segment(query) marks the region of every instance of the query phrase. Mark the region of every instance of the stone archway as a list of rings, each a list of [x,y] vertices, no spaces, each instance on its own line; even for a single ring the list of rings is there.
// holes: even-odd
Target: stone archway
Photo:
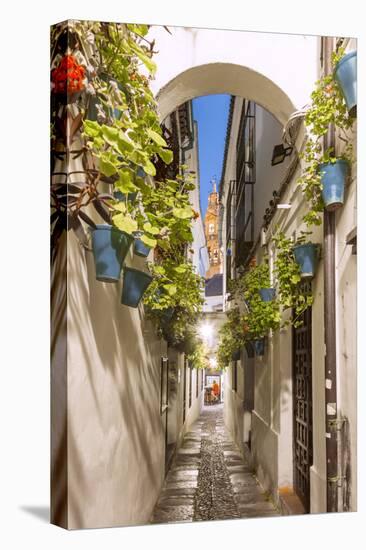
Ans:
[[[159,106],[160,115],[162,120],[184,102],[199,96],[224,93],[247,98],[262,106],[276,117],[283,126],[293,112],[308,103],[314,82],[317,78],[318,58],[318,36],[293,35],[179,27],[169,27],[170,33],[160,26],[152,26],[149,32],[149,38],[155,41],[157,72],[151,84]]]

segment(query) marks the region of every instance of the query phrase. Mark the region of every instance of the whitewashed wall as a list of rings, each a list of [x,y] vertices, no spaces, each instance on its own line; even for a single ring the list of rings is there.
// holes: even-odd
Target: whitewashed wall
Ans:
[[[156,61],[158,69],[152,87],[158,98],[162,120],[179,105],[188,100],[199,96],[218,93],[226,93],[253,100],[268,110],[283,124],[294,109],[298,109],[308,102],[312,86],[317,77],[317,63],[318,39],[314,36],[292,35],[178,27],[169,27],[170,35],[163,27],[153,26],[149,32],[149,38],[155,39]]]

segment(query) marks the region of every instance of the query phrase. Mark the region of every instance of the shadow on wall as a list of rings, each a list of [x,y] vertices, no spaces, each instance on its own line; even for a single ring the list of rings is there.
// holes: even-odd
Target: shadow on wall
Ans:
[[[120,305],[121,285],[96,282],[93,255],[78,246],[74,235],[70,232],[68,236],[68,282],[67,325],[68,363],[59,365],[67,376],[67,397],[68,417],[65,421],[52,471],[53,487],[57,487],[61,478],[68,479],[54,497],[53,522],[59,524],[67,511],[70,528],[90,527],[141,523],[148,519],[162,484],[164,473],[164,435],[160,415],[160,360],[165,344],[158,340],[150,323],[146,323],[141,310]]]

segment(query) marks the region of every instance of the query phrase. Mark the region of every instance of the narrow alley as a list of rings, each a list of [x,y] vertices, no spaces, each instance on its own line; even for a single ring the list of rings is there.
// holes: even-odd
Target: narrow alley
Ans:
[[[76,529],[357,511],[357,41],[354,37],[283,34],[100,21],[71,20],[52,25],[50,77],[51,97],[51,391],[51,522],[67,529]]]
[[[164,486],[154,511],[151,523],[158,523],[188,521],[216,520],[240,518],[276,516],[280,515],[258,482],[225,428],[223,417],[223,404],[204,407],[200,416],[185,435],[181,447],[177,453],[165,481]]]

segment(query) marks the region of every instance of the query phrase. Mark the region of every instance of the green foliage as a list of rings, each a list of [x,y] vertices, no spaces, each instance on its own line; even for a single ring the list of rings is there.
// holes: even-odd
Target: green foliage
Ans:
[[[304,162],[305,169],[298,181],[309,204],[310,208],[303,218],[307,226],[320,225],[322,221],[321,214],[324,208],[322,197],[322,185],[319,170],[320,163],[335,162],[334,151],[331,147],[324,151],[320,140],[328,131],[331,124],[343,134],[342,139],[347,142],[344,153],[338,157],[353,162],[352,145],[348,142],[345,131],[351,128],[353,120],[349,115],[342,93],[332,73],[323,77],[316,82],[316,86],[311,95],[311,104],[305,115],[305,123],[310,135],[303,151],[300,155]],[[345,52],[341,50],[333,56],[333,67]]]
[[[207,350],[205,346],[201,340],[197,339],[193,347],[193,348],[187,356],[188,361],[191,367],[198,369],[203,369],[207,368],[208,364]]]
[[[203,279],[195,271],[193,264],[185,259],[183,254],[175,256],[165,256],[158,262],[149,266],[154,278],[144,297],[144,301],[149,318],[155,321],[158,327],[158,332],[165,337],[172,345],[182,343],[190,330],[196,325],[204,300],[202,296],[203,292]],[[173,318],[167,318],[166,313],[173,310]]]
[[[97,112],[96,120],[88,119],[88,114],[94,112],[87,109],[82,131],[86,141],[86,147],[98,161],[98,166],[102,176],[113,179],[113,189],[124,194],[137,193],[137,200],[132,203],[127,197],[121,201],[116,199],[105,201],[112,215],[112,223],[127,233],[138,231],[143,242],[150,247],[158,246],[165,250],[171,249],[183,242],[192,242],[191,223],[196,216],[189,202],[189,193],[195,186],[193,176],[185,172],[183,167],[175,180],[147,181],[145,176],[156,176],[155,163],[159,157],[166,165],[173,161],[173,154],[163,137],[156,104],[149,82],[156,68],[152,60],[152,45],[144,38],[149,28],[145,25],[129,25],[110,23],[93,24],[91,31],[90,23],[86,22],[79,27],[83,42],[87,42],[91,32],[93,41],[93,55],[89,58],[94,70],[94,77],[89,83],[90,98]],[[140,72],[141,65],[148,72],[147,77]]]
[[[247,339],[251,340],[263,337],[270,329],[275,330],[279,327],[281,319],[280,309],[278,301],[274,299],[270,301],[263,301],[259,293],[260,289],[271,287],[268,260],[265,258],[262,264],[250,267],[243,275],[234,282],[234,292],[237,300],[243,300],[247,306],[248,312],[244,314],[243,321],[246,327]]]
[[[245,343],[245,327],[239,307],[237,306],[230,309],[227,313],[227,321],[222,326],[219,331],[219,344],[217,353],[218,367],[219,369],[224,370],[232,360],[232,354],[241,348]]]
[[[302,232],[299,238],[295,243],[282,232],[279,231],[273,238],[276,246],[275,276],[278,283],[279,300],[281,305],[284,310],[291,310],[291,318],[284,324],[293,324],[295,327],[300,325],[299,317],[313,302],[313,297],[311,293],[303,291],[300,285],[301,277],[300,269],[294,257],[293,249],[295,244],[304,244],[308,238],[309,232]]]
[[[90,217],[79,210],[92,203],[105,222],[139,238],[148,246],[154,249],[154,264],[149,265],[154,277],[145,298],[148,314],[157,321],[159,332],[178,344],[193,337],[195,324],[203,302],[202,293],[203,281],[195,272],[192,263],[186,260],[186,249],[193,240],[192,229],[193,220],[198,217],[189,200],[190,192],[195,188],[194,177],[182,167],[176,168],[175,161],[173,179],[155,178],[157,172],[155,166],[168,165],[175,159],[163,136],[155,99],[149,81],[154,77],[156,66],[152,58],[154,45],[147,37],[149,26],[143,25],[79,21],[71,21],[54,27],[52,41],[52,67],[57,67],[61,60],[73,63],[79,70],[78,94],[60,96],[55,92],[52,96],[52,137],[54,160],[62,153],[69,153],[74,136],[82,142],[80,148],[86,177],[78,197],[73,196],[66,203],[78,232],[83,231],[82,222],[94,226]],[[71,127],[75,124],[76,131],[65,142],[64,127]],[[71,124],[68,110],[65,106],[69,99],[73,101]],[[64,212],[60,210],[58,224],[64,223]],[[169,309],[174,312],[172,319],[166,314]],[[59,208],[60,201],[55,201],[55,208]],[[104,191],[107,184],[110,192]],[[132,201],[131,193],[137,196]]]
[[[181,166],[181,174],[178,173],[175,180],[168,179],[162,182],[156,182],[151,186],[145,186],[141,190],[141,195],[142,209],[136,211],[136,218],[140,229],[157,241],[157,245],[165,251],[173,251],[183,244],[188,244],[193,241],[192,230],[192,223],[196,214],[191,205],[189,199],[189,192],[195,188],[194,177],[184,170],[185,166]]]

